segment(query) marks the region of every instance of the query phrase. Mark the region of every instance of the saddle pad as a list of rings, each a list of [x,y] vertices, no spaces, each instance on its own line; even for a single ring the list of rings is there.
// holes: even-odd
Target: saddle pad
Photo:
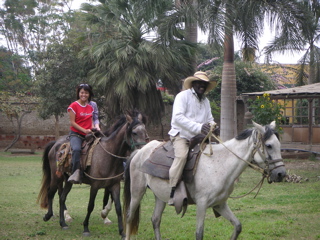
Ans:
[[[56,154],[57,169],[56,173],[58,177],[62,176],[63,171],[64,172],[71,172],[72,160],[72,150],[70,144],[69,140],[68,142],[63,143],[59,148]],[[84,141],[84,142],[82,146],[81,153],[81,158],[80,165],[85,171],[86,167],[91,166],[92,158],[93,151],[95,147],[99,142],[101,138],[97,138],[93,141],[88,141],[90,142]]]
[[[169,179],[169,170],[172,164],[174,157],[174,151],[172,142],[168,141],[156,148],[149,158],[142,165],[140,170],[143,172],[156,177],[164,179]],[[200,144],[197,144],[193,149],[189,149],[189,152],[186,164],[183,173],[183,178],[185,182],[191,182],[193,179],[193,170],[197,162],[196,160],[200,149]]]

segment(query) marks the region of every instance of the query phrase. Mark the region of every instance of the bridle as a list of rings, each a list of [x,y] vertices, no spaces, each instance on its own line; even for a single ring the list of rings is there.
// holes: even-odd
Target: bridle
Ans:
[[[265,168],[262,168],[256,165],[253,165],[257,167],[255,168],[260,168],[260,173],[261,171],[264,178],[267,178],[269,184],[272,183],[270,179],[270,178],[272,171],[280,167],[284,167],[284,164],[279,164],[281,165],[276,166],[276,163],[281,162],[284,160],[282,158],[276,159],[272,159],[270,155],[267,153],[266,146],[265,142],[261,133],[254,130],[253,134],[252,132],[253,138],[253,142],[254,146],[250,157],[252,163],[254,160],[254,156],[257,152],[263,160],[265,164]],[[274,165],[274,167],[270,169],[270,165]]]
[[[129,130],[130,126],[130,125],[127,126],[126,133],[124,140],[124,141],[129,147],[131,151],[133,151],[139,146],[146,145],[149,139],[147,132],[146,133],[145,131],[146,135],[145,141],[139,143],[133,135],[133,130],[140,126],[143,126],[141,127],[145,128],[145,125],[142,123],[138,123],[140,124],[136,124],[131,130],[129,136],[128,135]]]
[[[245,194],[241,196],[233,197],[230,196],[230,198],[240,198],[245,196],[249,194],[259,186],[258,192],[256,194],[254,198],[257,196],[261,188],[265,178],[266,180],[267,178],[268,184],[273,183],[270,179],[271,174],[274,169],[281,167],[285,165],[283,164],[276,166],[274,166],[271,170],[269,165],[274,164],[274,165],[279,162],[282,162],[282,158],[276,159],[271,159],[271,158],[270,154],[266,155],[267,152],[265,142],[261,133],[255,130],[254,129],[252,133],[253,141],[253,148],[250,154],[249,161],[246,160],[240,157],[228,148],[219,137],[214,134],[213,133],[214,127],[212,124],[209,132],[202,142],[201,145],[202,145],[208,138],[210,143],[211,141],[211,137],[215,138],[218,142],[222,145],[231,153],[239,159],[247,163],[250,167],[259,172],[262,173],[262,178],[260,181],[252,190]],[[254,156],[257,152],[263,160],[265,164],[265,168],[262,168],[256,164],[253,164],[254,160]],[[212,149],[210,144],[210,152],[209,156],[213,154]],[[204,148],[200,147],[200,150]]]
[[[135,139],[132,134],[132,130],[133,130],[139,126],[141,126],[145,127],[146,126],[142,123],[139,123],[134,126],[131,130],[130,133],[130,137],[128,137],[128,134],[130,126],[129,122],[126,123],[127,125],[124,140],[122,144],[127,144],[130,148],[131,151],[135,150],[137,145],[138,146],[145,145],[147,142],[149,138],[149,137],[146,131],[146,142],[139,142],[135,141]],[[94,136],[100,145],[103,150],[110,155],[118,159],[125,159],[128,157],[124,157],[116,155],[108,151],[101,143],[99,138],[94,134],[93,136]],[[88,174],[84,172],[85,175],[90,178],[96,180],[108,180],[116,178],[123,175],[125,173],[123,172],[114,176],[106,178],[97,178],[93,177]],[[102,132],[101,134],[105,137],[106,137]]]

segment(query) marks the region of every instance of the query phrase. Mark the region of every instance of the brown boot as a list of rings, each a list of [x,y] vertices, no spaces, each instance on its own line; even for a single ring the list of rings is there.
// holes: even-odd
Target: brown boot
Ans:
[[[68,182],[70,182],[74,184],[79,184],[81,179],[80,174],[80,170],[78,169],[68,178]]]

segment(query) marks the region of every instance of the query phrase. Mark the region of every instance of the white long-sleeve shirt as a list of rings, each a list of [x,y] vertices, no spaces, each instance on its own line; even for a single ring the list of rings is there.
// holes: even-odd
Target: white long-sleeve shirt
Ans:
[[[175,136],[180,132],[180,137],[185,138],[189,140],[196,135],[201,133],[201,128],[204,123],[214,123],[214,119],[212,115],[209,101],[205,96],[203,99],[199,100],[197,95],[193,88],[182,91],[177,94],[174,101],[173,108],[171,124],[171,129],[168,134],[171,136]]]

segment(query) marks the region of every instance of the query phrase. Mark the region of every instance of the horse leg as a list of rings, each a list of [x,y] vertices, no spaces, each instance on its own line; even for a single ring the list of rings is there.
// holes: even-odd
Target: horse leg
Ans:
[[[60,196],[59,197],[59,202],[60,214],[59,212],[60,217],[59,219],[61,228],[64,229],[68,229],[68,225],[66,224],[65,217],[65,211],[67,210],[65,202],[66,202],[67,196],[70,191],[72,187],[72,183],[68,182],[66,182],[64,187],[62,191]]]
[[[73,219],[72,218],[68,212],[66,205],[64,205],[64,217],[66,222],[72,222]],[[59,198],[59,200],[63,191],[63,184],[61,184],[63,183],[59,184],[58,188],[58,192]]]
[[[240,222],[233,213],[230,209],[226,202],[222,204],[214,207],[213,206],[213,210],[214,210],[220,214],[222,216],[231,222],[234,227],[234,230],[232,235],[230,239],[232,240],[236,240],[241,232],[242,231],[242,227]]]
[[[85,219],[83,223],[84,228],[83,235],[84,236],[90,236],[89,226],[89,222],[90,216],[94,208],[95,204],[95,199],[99,188],[91,186],[90,191],[90,197],[87,209],[87,214]]]
[[[166,203],[162,201],[157,197],[155,195],[156,203],[155,201],[155,206],[152,218],[151,220],[153,225],[154,232],[156,240],[161,240],[160,227],[162,214],[166,206]]]
[[[204,223],[206,212],[206,206],[205,202],[197,202],[197,208],[196,215],[197,221],[196,236],[196,240],[201,240],[203,239],[204,227]]]
[[[126,225],[126,240],[130,240],[130,236],[133,234],[132,232],[136,233],[138,229],[133,229],[138,227],[139,219],[140,218],[136,215],[140,215],[139,214],[140,203],[146,191],[146,187],[143,185],[142,187],[138,186],[135,186],[131,185],[131,191],[130,189],[131,194],[131,198],[128,210],[126,214],[127,214]],[[137,223],[134,223],[134,221],[137,221]],[[134,227],[133,224],[135,224],[136,225]],[[132,188],[136,187],[135,188],[135,189]]]
[[[108,225],[113,223],[112,222],[108,217],[107,217],[112,208],[112,204],[113,200],[112,197],[110,201],[109,200],[110,193],[109,191],[106,187],[105,190],[103,202],[103,208],[101,212],[101,216],[104,220],[104,224]]]
[[[44,217],[43,218],[44,222],[45,221],[51,220],[50,219],[53,215],[53,209],[52,204],[53,206],[53,201],[55,194],[57,191],[57,186],[52,184],[51,184],[47,195],[48,201],[48,210]]]
[[[113,186],[111,190],[112,198],[113,199],[115,204],[115,208],[118,220],[118,227],[119,233],[122,237],[122,238],[126,237],[124,235],[123,226],[122,211],[121,207],[120,192],[120,182],[114,185]]]

